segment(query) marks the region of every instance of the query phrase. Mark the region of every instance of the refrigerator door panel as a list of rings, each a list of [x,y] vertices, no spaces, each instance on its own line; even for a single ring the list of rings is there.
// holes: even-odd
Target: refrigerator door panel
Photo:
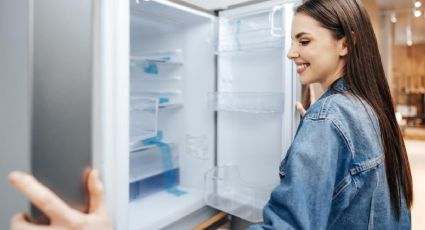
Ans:
[[[295,114],[293,110],[295,89],[293,65],[286,58],[286,52],[290,45],[290,24],[293,15],[292,10],[294,6],[293,1],[270,1],[220,12],[218,35],[216,46],[216,52],[218,56],[218,91],[210,96],[209,107],[218,112],[217,129],[217,167],[209,172],[206,177],[206,201],[208,205],[219,209],[252,222],[262,222],[262,209],[268,199],[273,188],[279,183],[278,168],[283,154],[287,149],[294,134],[293,126]]]
[[[121,22],[128,26],[128,2],[124,1],[55,1],[44,0],[40,1],[31,1],[34,7],[34,42],[34,62],[32,120],[32,166],[34,175],[73,206],[82,211],[87,210],[84,178],[86,169],[90,166],[99,170],[105,187],[107,205],[116,229],[127,229],[128,175],[128,78],[121,76],[128,76],[128,27],[120,25]]]
[[[36,178],[46,185],[68,203],[71,207],[84,212],[88,210],[88,199],[85,186],[88,170],[92,165],[92,108],[93,102],[92,51],[92,1],[57,1],[43,0],[33,2],[34,56],[34,73],[32,81],[32,127],[31,144],[32,172]],[[36,208],[32,205],[32,219],[36,222],[43,222],[47,221]]]

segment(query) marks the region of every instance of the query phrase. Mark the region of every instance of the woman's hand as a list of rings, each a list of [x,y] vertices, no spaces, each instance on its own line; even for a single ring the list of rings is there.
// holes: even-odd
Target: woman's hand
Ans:
[[[89,175],[88,180],[88,188],[90,200],[89,203],[89,212],[86,214],[71,208],[55,194],[49,189],[44,186],[32,176],[22,172],[14,172],[10,173],[8,178],[11,185],[26,196],[33,204],[49,217],[50,221],[50,225],[38,225],[28,222],[25,214],[23,213],[16,214],[11,221],[11,230],[26,230],[24,229],[39,230],[68,229],[103,230],[109,230],[113,229],[104,200],[103,186],[100,180],[98,172],[96,170],[92,170]]]
[[[303,106],[300,102],[297,102],[296,105],[296,109],[301,116],[303,117],[306,112],[305,108]]]

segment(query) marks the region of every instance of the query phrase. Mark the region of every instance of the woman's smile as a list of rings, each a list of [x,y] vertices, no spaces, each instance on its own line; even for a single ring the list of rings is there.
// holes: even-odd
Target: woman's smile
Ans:
[[[297,73],[300,74],[304,72],[310,65],[309,63],[295,62],[297,66]]]

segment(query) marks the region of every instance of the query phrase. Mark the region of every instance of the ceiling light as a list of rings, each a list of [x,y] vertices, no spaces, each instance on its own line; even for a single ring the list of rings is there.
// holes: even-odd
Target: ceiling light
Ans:
[[[390,16],[390,19],[392,23],[396,23],[397,22],[397,18],[394,12],[392,12]]]
[[[415,7],[418,8],[422,5],[420,1],[416,1],[414,4]]]
[[[422,14],[423,13],[419,10],[415,10],[414,14],[416,18],[417,17],[420,17]]]

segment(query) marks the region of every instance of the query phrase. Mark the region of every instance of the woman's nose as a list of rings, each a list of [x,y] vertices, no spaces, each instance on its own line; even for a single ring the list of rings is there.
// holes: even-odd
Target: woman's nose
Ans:
[[[293,45],[292,44],[287,54],[287,58],[293,60],[291,59],[295,59],[295,58],[299,57],[299,52],[296,50],[295,49]]]

